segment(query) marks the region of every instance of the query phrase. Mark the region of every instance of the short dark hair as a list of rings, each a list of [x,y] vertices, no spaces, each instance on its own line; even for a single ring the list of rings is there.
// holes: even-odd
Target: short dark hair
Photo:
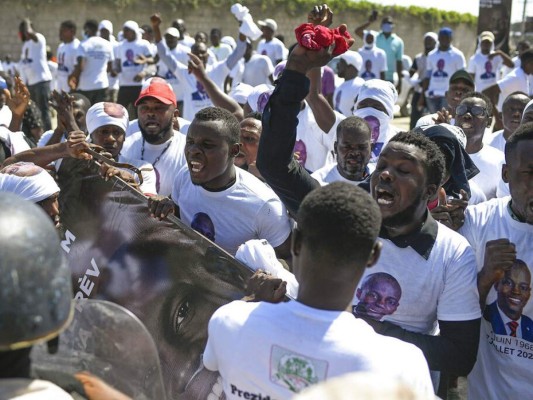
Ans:
[[[65,20],[67,21],[63,21],[60,26],[63,28],[69,29],[74,31],[75,33],[77,29],[77,25],[71,20]]]
[[[262,113],[258,111],[253,111],[249,113],[245,116],[245,119],[252,118],[257,120],[262,121]]]
[[[220,29],[218,28],[213,28],[212,30],[211,28],[210,35],[218,34],[218,36],[222,37],[222,33]]]
[[[75,99],[73,100],[78,101],[82,103],[82,108],[84,111],[86,113],[92,105],[89,99],[81,93],[74,92],[69,95]]]
[[[519,142],[529,140],[533,140],[533,122],[529,122],[521,125],[511,135],[506,142],[505,147],[505,159],[507,164],[512,157],[512,154],[516,148]]]
[[[407,132],[400,132],[391,138],[389,142],[396,142],[414,146],[420,149],[426,155],[425,160],[422,160],[426,168],[426,177],[429,184],[433,184],[440,186],[444,177],[446,166],[444,156],[436,144],[424,135],[413,131]]]
[[[153,28],[149,25],[147,24],[145,24],[141,26],[141,29],[145,31],[145,33],[149,34],[153,34]]]
[[[227,110],[217,107],[207,107],[197,112],[195,116],[194,120],[199,121],[205,122],[214,121],[219,121],[223,124],[225,132],[220,132],[225,136],[227,140],[230,145],[240,143],[240,129],[239,122],[233,114]]]
[[[461,103],[464,99],[469,98],[479,98],[483,100],[487,105],[487,115],[492,118],[493,105],[491,101],[487,96],[480,92],[475,91],[471,91],[464,94],[461,99]]]
[[[522,67],[528,62],[532,60],[533,60],[533,49],[529,48],[529,49],[523,52],[520,56],[521,65]]]
[[[369,138],[371,135],[371,130],[367,122],[363,119],[359,117],[355,116],[349,116],[340,122],[337,127],[336,132],[337,138],[342,130],[350,130],[357,131],[368,134]]]
[[[529,98],[531,97],[527,95],[528,94],[522,91],[515,91],[513,92],[507,96],[503,102],[502,107],[513,97],[518,95],[522,95]]]
[[[85,22],[84,27],[90,29],[92,33],[93,31],[95,34],[98,30],[98,21],[94,20],[95,19],[90,19]]]
[[[368,260],[371,251],[377,238],[381,224],[381,214],[377,204],[366,191],[356,186],[343,182],[335,182],[325,186],[311,191],[302,202],[298,211],[298,229],[301,233],[303,241],[314,251],[331,256],[332,262],[332,270],[336,262],[346,262],[350,260],[361,262]]]

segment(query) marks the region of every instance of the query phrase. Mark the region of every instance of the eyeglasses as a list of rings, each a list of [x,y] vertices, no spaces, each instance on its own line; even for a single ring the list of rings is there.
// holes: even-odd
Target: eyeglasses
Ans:
[[[460,105],[456,107],[456,115],[459,116],[465,115],[469,111],[473,116],[480,117],[484,116],[487,112],[487,110],[483,107],[475,105],[473,106]]]

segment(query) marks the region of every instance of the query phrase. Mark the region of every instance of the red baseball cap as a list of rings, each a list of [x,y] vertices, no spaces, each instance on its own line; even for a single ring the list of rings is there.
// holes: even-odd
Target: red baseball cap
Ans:
[[[151,97],[156,99],[167,105],[173,104],[176,108],[177,103],[175,94],[171,86],[167,81],[162,78],[158,77],[154,77],[147,80],[143,83],[141,91],[139,96],[134,105],[137,106],[141,100],[147,97]]]

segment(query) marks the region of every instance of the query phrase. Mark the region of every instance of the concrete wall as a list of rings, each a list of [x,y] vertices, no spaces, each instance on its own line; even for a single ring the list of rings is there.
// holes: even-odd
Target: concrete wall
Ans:
[[[38,31],[45,35],[55,54],[59,42],[58,35],[60,21],[71,19],[78,23],[78,37],[81,39],[83,22],[87,19],[93,18],[97,20],[108,19],[114,23],[115,35],[125,20],[134,19],[141,25],[149,22],[149,17],[155,10],[162,14],[164,28],[168,26],[173,19],[182,18],[186,21],[188,30],[191,35],[200,30],[208,31],[213,27],[221,28],[224,35],[237,36],[237,24],[229,10],[224,8],[183,8],[175,10],[168,6],[158,6],[156,1],[145,0],[134,6],[122,9],[107,5],[97,5],[83,1],[73,1],[53,0],[51,4],[44,0],[1,0],[3,5],[0,15],[0,55],[3,60],[4,54],[11,54],[16,61],[20,57],[21,43],[17,35],[20,19],[29,16]],[[421,21],[415,17],[395,16],[396,25],[395,32],[402,37],[405,43],[405,53],[412,57],[422,50],[422,35],[429,30],[437,31],[441,26],[428,21]],[[283,9],[268,13],[256,8],[250,7],[254,19],[275,18],[279,27],[278,31],[285,36],[288,46],[294,42],[293,28],[305,20],[307,15],[291,15]],[[476,42],[476,27],[464,25],[452,26],[455,31],[454,45],[462,50],[467,58],[474,53]],[[352,32],[356,26],[365,21],[368,16],[345,12],[335,16],[335,23],[346,23]],[[363,43],[358,39],[354,48],[359,48]],[[379,30],[379,23],[375,23],[371,28]]]

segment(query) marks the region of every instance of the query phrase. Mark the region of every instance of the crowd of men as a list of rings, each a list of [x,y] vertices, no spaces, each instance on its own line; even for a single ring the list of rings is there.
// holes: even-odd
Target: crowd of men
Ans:
[[[375,13],[352,31],[355,38],[339,35],[350,49],[333,58],[336,46],[312,48],[315,38],[332,24],[332,11],[325,5],[315,7],[307,16],[311,28],[287,50],[273,18],[255,22],[246,7],[231,7],[239,26],[239,37],[225,36],[216,28],[190,36],[183,20],[165,21],[158,13],[146,18],[147,25],[127,20],[116,33],[110,20],[85,21],[82,38],[73,20],[60,23],[56,63],[47,58],[46,39],[27,18],[20,23],[21,57],[17,64],[7,58],[0,73],[0,192],[11,192],[41,207],[57,227],[61,224],[60,181],[76,159],[91,160],[93,149],[101,149],[112,162],[101,164],[102,179],[121,178],[146,196],[150,215],[162,221],[172,214],[232,255],[250,240],[262,239],[288,267],[298,288],[293,300],[285,301],[285,281],[263,273],[255,274],[249,286],[259,288],[252,301],[235,301],[216,310],[210,321],[203,359],[204,369],[218,371],[226,399],[287,399],[310,386],[352,372],[371,373],[386,382],[396,382],[421,400],[451,394],[457,376],[468,376],[468,399],[498,399],[519,397],[533,389],[530,371],[533,358],[533,303],[529,303],[533,255],[533,50],[526,41],[519,42],[515,58],[495,48],[493,32],[480,33],[475,54],[467,62],[462,51],[453,45],[453,30],[447,26],[425,34],[409,72],[414,88],[409,132],[394,127],[395,105],[402,87],[404,43],[394,32],[393,17],[383,17],[380,32],[368,29],[378,20]],[[1,343],[0,377],[28,377],[26,357]],[[344,392],[357,391],[361,381],[345,380]],[[142,179],[115,163],[129,164],[142,171]]]

